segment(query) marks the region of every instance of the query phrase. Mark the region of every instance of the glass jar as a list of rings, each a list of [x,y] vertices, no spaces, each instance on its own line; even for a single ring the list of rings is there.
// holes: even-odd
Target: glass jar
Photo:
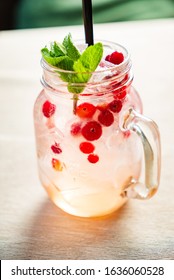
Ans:
[[[64,75],[78,75],[78,73],[63,70],[50,66],[42,58],[41,63],[43,70],[42,82],[43,88],[36,101],[34,108],[34,117],[39,176],[42,184],[52,200],[58,207],[71,214],[84,217],[89,217],[105,215],[117,210],[130,198],[146,199],[151,197],[156,191],[159,185],[160,169],[160,142],[158,129],[155,123],[142,115],[142,104],[138,93],[132,86],[133,76],[131,70],[131,62],[129,54],[125,48],[117,44],[109,42],[103,42],[105,56],[114,51],[122,52],[125,60],[119,65],[112,65],[105,61],[101,62],[98,68],[91,76],[89,82],[85,84],[69,83],[63,81]],[[139,182],[140,177],[144,176],[144,183]],[[89,75],[89,73],[83,73],[83,75]]]

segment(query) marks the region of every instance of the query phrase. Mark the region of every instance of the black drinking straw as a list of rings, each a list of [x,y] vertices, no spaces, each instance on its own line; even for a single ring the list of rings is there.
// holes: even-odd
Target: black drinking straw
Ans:
[[[93,37],[93,27],[92,10],[92,0],[82,0],[83,17],[84,23],[85,32],[85,36],[86,42],[88,45],[89,46],[94,44]]]

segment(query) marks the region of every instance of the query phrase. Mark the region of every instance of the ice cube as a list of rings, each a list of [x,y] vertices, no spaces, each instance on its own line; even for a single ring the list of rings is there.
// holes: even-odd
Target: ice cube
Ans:
[[[95,83],[98,82],[105,80],[108,80],[108,78],[112,78],[112,76],[114,76],[118,74],[117,70],[115,69],[114,64],[111,63],[107,61],[103,60],[101,60],[101,61],[93,74],[90,80],[90,81]]]

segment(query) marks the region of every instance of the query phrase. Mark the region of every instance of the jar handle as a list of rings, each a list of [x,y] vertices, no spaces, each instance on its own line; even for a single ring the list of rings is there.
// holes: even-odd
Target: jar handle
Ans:
[[[125,186],[123,191],[123,195],[129,198],[147,199],[153,196],[156,192],[158,188],[159,184],[160,177],[161,161],[160,135],[158,128],[155,122],[137,112],[133,108],[129,108],[128,113],[124,115],[123,126],[123,130],[130,130],[137,134],[140,138],[143,146],[144,156],[144,174],[145,180],[144,178],[144,183],[136,182],[138,181],[132,179],[130,183],[126,186]]]

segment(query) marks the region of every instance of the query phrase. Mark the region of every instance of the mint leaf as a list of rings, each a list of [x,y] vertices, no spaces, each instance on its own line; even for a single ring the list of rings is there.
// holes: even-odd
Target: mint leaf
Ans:
[[[60,69],[71,71],[73,71],[73,63],[74,63],[72,59],[71,59],[67,56],[62,57],[62,60],[60,61],[59,62],[57,65]],[[72,81],[72,77],[73,73],[67,73],[66,71],[66,73],[59,71],[58,72],[62,80],[66,82],[70,82]]]
[[[73,64],[74,64],[73,60],[68,57],[69,56],[64,56],[60,57],[62,58],[59,62],[57,66],[63,70],[72,71],[73,71]]]
[[[69,34],[64,38],[63,42],[63,46],[65,47],[67,53],[67,57],[68,56],[74,61],[78,60],[80,57],[80,53],[76,47],[74,45],[71,38],[71,34]]]
[[[83,68],[88,72],[94,72],[98,65],[101,60],[103,53],[103,47],[101,43],[97,43],[94,45],[92,45],[87,48],[86,49],[82,54],[80,58],[74,64],[74,71],[80,72],[79,71],[79,69],[83,69]]]
[[[64,60],[65,57],[63,56],[56,57],[51,54],[53,53],[46,48],[43,48],[41,51],[43,57],[45,61],[46,61],[53,66],[54,66],[58,67],[59,63],[63,60]]]
[[[66,49],[60,44],[56,42],[52,43],[51,44],[51,51],[54,57],[55,55],[57,57],[58,56],[62,56],[66,55]]]
[[[74,62],[73,69],[74,70],[76,74],[74,75],[73,75],[72,79],[72,83],[84,83],[88,82],[88,81],[90,78],[92,74],[90,72],[87,68],[85,68],[80,60],[78,60],[76,64]]]
[[[97,43],[94,45],[90,46],[83,52],[81,56],[78,60],[74,62],[73,68],[75,72],[77,72],[76,76],[73,78],[73,82],[80,83],[87,83],[90,78],[92,74],[92,72],[94,72],[98,65],[101,60],[103,53],[103,47],[101,43]]]
[[[41,50],[42,56],[50,56],[50,50],[49,52],[48,48],[44,47],[46,48],[42,48]]]
[[[103,45],[100,43],[96,43],[96,44],[87,48],[82,54],[78,60],[74,62],[73,66],[73,70],[75,71],[74,75],[72,74],[70,82],[68,86],[68,89],[70,92],[79,94],[80,93],[83,91],[85,86],[84,85],[80,86],[81,83],[87,83],[89,80],[92,74],[92,72],[94,72],[102,58],[103,54]],[[72,86],[71,82],[72,83],[80,84],[77,86]]]

